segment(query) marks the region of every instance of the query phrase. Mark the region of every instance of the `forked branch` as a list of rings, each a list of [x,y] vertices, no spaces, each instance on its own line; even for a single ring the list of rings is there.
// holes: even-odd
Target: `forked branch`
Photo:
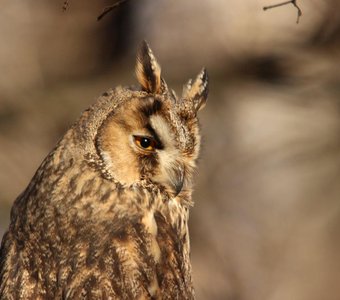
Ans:
[[[296,23],[299,23],[300,18],[302,15],[302,11],[299,6],[298,6],[296,2],[298,0],[289,0],[291,1],[287,1],[280,3],[268,6],[263,7],[263,10],[271,9],[274,8],[289,4],[293,4],[296,7],[297,11],[297,19]]]

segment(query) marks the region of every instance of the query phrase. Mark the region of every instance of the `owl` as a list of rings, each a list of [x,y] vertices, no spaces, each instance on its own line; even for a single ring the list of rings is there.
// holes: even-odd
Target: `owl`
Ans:
[[[188,225],[189,210],[192,205],[192,178],[200,148],[200,137],[197,113],[206,103],[208,92],[208,77],[204,68],[194,81],[190,80],[184,87],[182,96],[178,98],[161,76],[161,68],[147,43],[143,41],[137,53],[136,76],[141,88],[118,87],[102,94],[92,106],[85,111],[44,160],[26,189],[16,200],[12,208],[10,226],[3,238],[0,253],[0,299],[194,299],[194,294],[191,270]]]

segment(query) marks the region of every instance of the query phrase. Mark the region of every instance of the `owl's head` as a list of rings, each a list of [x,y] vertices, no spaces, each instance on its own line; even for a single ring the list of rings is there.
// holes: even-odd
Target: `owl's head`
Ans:
[[[197,113],[206,103],[208,92],[208,79],[206,71],[202,70],[194,81],[190,80],[185,86],[181,97],[177,98],[174,92],[168,88],[164,80],[161,76],[161,69],[147,43],[143,42],[137,54],[136,74],[141,87],[138,91],[126,88],[118,88],[107,94],[105,100],[100,100],[106,104],[111,101],[115,105],[110,105],[110,110],[100,121],[94,137],[96,151],[102,163],[115,180],[126,186],[145,181],[156,185],[169,193],[172,197],[177,195],[183,190],[189,190],[192,175],[199,152],[200,140]],[[98,115],[101,109],[97,108]]]

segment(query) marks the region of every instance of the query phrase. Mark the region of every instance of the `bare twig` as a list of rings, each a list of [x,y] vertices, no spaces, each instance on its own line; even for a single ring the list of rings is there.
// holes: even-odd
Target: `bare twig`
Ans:
[[[299,20],[302,15],[302,11],[299,6],[298,6],[296,2],[298,0],[289,0],[291,1],[287,1],[280,3],[268,6],[263,7],[263,10],[271,9],[274,8],[289,4],[293,4],[296,7],[297,11],[297,19],[296,23],[299,23]]]
[[[100,20],[107,14],[111,11],[113,10],[121,4],[127,1],[128,0],[119,0],[112,5],[105,7],[102,12],[97,18],[98,22]],[[69,5],[69,1],[71,0],[65,0],[63,4],[62,10],[65,11],[66,11]]]
[[[113,10],[121,4],[127,1],[128,0],[120,0],[116,2],[113,5],[107,6],[97,18],[97,21],[101,20],[104,16]]]
[[[278,7],[281,6],[292,3],[292,0],[291,0],[284,2],[268,6],[263,7],[263,10],[265,10]]]
[[[291,2],[293,3],[292,4],[296,7],[297,11],[297,20],[296,22],[298,25],[299,21],[299,20],[302,15],[302,11],[298,5],[296,4],[296,0],[295,0]]]

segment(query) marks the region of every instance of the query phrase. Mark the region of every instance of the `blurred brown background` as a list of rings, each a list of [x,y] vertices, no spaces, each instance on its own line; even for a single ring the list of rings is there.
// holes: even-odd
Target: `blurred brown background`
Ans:
[[[147,40],[157,56],[168,84],[180,92],[182,85],[188,78],[196,75],[203,65],[208,68],[211,80],[209,103],[201,115],[204,142],[194,197],[195,205],[191,214],[191,234],[194,277],[198,299],[257,300],[301,300],[340,299],[340,15],[340,0],[322,0],[298,1],[304,15],[296,25],[297,10],[291,5],[266,11],[261,10],[263,6],[278,3],[270,0],[263,1],[129,0],[98,23],[95,19],[110,1],[90,1],[70,0],[70,6],[64,14],[61,9],[63,1],[20,0],[0,1],[0,237],[8,226],[11,203],[26,186],[40,163],[63,133],[89,104],[104,91],[119,84],[135,84],[134,65],[136,47],[143,38]]]

